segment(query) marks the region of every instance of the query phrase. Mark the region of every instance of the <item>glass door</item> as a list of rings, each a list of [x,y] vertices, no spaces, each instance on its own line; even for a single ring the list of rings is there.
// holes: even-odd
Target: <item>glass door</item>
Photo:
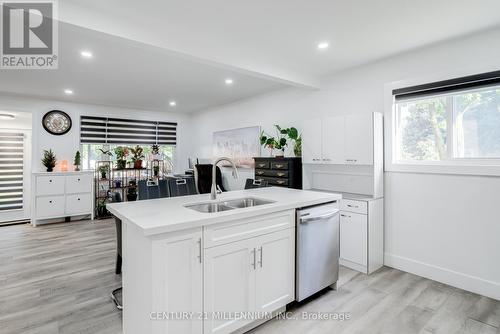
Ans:
[[[0,129],[0,224],[2,224],[30,219],[30,179],[31,131],[27,130],[6,130]]]

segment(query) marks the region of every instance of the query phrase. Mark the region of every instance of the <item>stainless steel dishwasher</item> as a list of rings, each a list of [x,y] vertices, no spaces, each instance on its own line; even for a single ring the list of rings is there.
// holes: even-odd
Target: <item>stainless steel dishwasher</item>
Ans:
[[[297,221],[296,232],[297,236],[296,243],[296,300],[301,301],[310,296],[329,286],[335,286],[338,279],[339,269],[340,231],[339,206],[337,202],[333,202],[316,206],[299,209],[296,213]]]

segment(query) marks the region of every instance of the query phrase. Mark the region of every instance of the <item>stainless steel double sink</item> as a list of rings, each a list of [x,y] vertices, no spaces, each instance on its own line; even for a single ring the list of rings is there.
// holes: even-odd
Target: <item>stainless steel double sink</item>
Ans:
[[[226,211],[235,209],[244,208],[274,203],[274,201],[267,200],[258,198],[249,197],[247,198],[233,199],[225,201],[213,202],[206,202],[190,204],[184,205],[185,207],[199,212],[210,213]]]

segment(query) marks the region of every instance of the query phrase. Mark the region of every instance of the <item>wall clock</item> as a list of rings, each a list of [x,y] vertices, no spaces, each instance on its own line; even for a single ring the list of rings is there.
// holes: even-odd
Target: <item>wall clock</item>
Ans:
[[[44,115],[42,120],[42,124],[45,130],[51,134],[56,135],[63,135],[70,131],[72,126],[72,122],[70,116],[66,113],[62,111],[58,110],[53,110],[48,112]]]

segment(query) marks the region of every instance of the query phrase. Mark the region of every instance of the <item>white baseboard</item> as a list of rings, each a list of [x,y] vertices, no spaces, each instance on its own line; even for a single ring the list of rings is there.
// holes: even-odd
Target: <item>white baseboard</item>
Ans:
[[[401,270],[407,272],[430,279],[456,287],[468,291],[492,298],[500,301],[500,282],[496,282],[469,275],[444,268],[403,257],[388,253],[385,253],[384,260],[386,266]]]

